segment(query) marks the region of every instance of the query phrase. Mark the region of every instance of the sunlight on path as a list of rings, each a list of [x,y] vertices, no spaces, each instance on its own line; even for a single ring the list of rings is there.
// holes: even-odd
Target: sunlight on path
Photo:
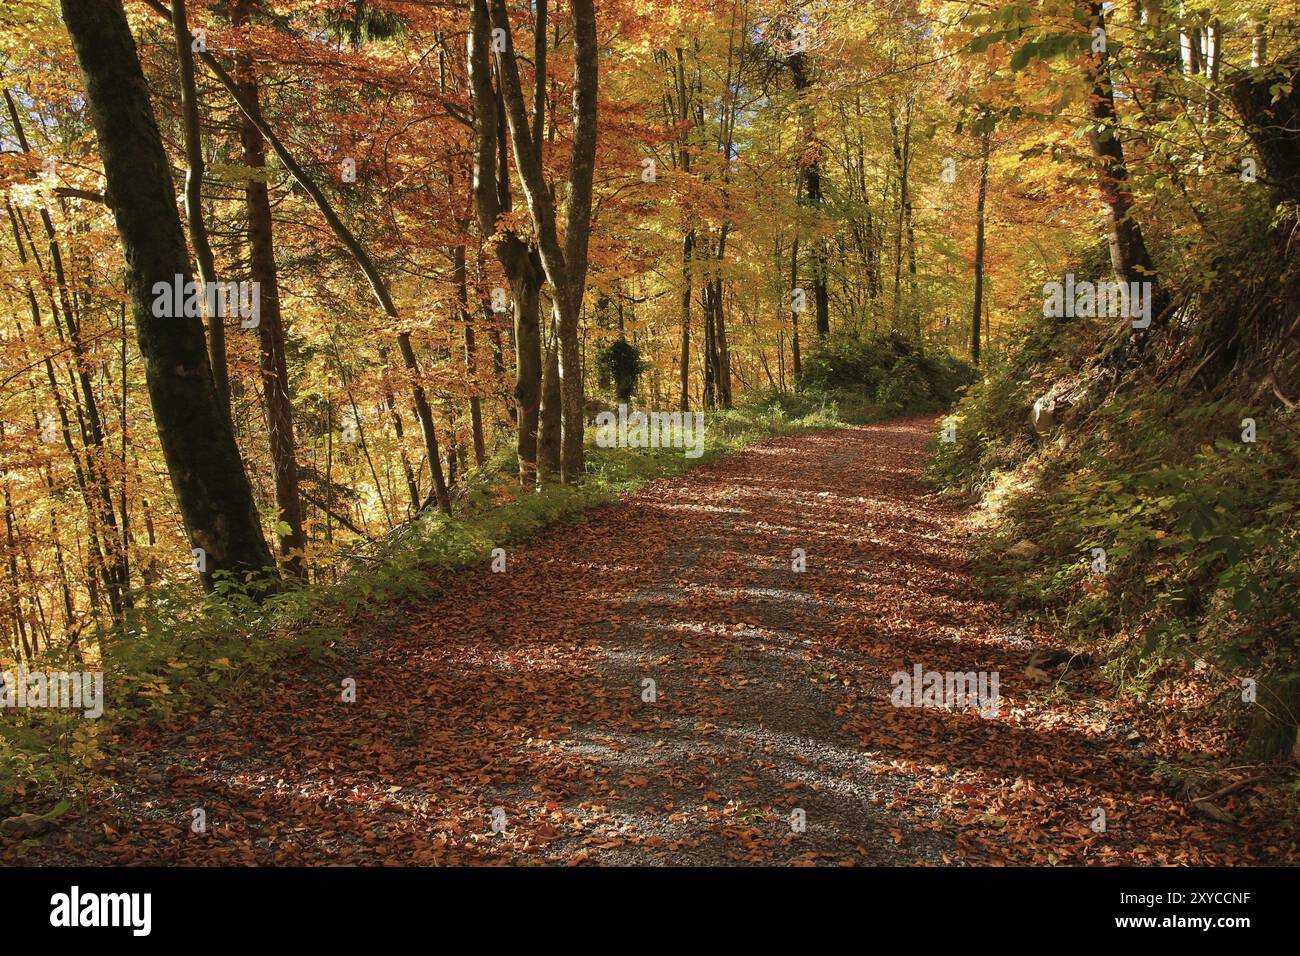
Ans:
[[[182,738],[145,750],[139,766],[123,768],[120,787],[99,799],[92,833],[55,851],[74,859],[209,863],[380,863],[831,864],[1088,863],[1212,859],[1211,836],[1153,784],[1146,760],[1121,740],[1099,701],[1084,694],[1048,696],[1020,676],[1033,645],[1005,626],[996,607],[977,597],[958,508],[931,494],[919,477],[932,420],[912,419],[862,428],[773,439],[649,487],[510,551],[507,574],[482,568],[435,582],[439,593],[397,634],[355,634],[347,674],[357,680],[358,702],[340,704],[334,672],[285,679],[253,707],[208,718]],[[891,675],[923,671],[1000,675],[997,717],[983,717],[975,707],[894,707]],[[210,827],[196,836],[186,827],[191,807],[204,807]],[[1111,820],[1107,834],[1090,830],[1092,808],[1101,806]]]

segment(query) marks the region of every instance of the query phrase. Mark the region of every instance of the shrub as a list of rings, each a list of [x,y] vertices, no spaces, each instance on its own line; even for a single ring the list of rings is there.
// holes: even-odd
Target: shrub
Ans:
[[[613,383],[615,395],[620,402],[628,403],[635,392],[640,375],[647,367],[638,348],[621,337],[598,352],[596,363],[602,382],[607,380]]]
[[[843,331],[830,336],[805,358],[798,386],[800,391],[837,400],[848,398],[851,404],[869,402],[887,414],[941,410],[953,402],[962,388],[975,380],[977,374],[972,366],[945,353],[934,355],[922,353],[912,342],[897,334],[864,338],[854,331]]]

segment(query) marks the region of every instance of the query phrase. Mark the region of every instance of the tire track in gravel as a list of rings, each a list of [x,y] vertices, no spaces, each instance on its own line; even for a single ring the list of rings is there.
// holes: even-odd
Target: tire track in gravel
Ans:
[[[823,544],[855,539],[855,516],[840,511],[842,493],[824,490],[855,485],[864,458],[876,457],[874,468],[915,468],[917,423],[909,423],[897,450],[906,453],[903,464],[863,433],[845,432],[770,441],[732,455],[707,469],[643,492],[645,519],[671,526],[670,540],[616,616],[623,622],[602,641],[595,666],[610,697],[634,701],[623,713],[632,732],[613,734],[607,724],[582,727],[566,746],[605,768],[602,785],[617,777],[640,784],[617,813],[599,857],[604,863],[859,863],[940,862],[956,849],[945,835],[913,831],[896,842],[890,805],[911,788],[904,779],[880,773],[879,760],[862,752],[840,713],[846,698],[839,652],[827,653],[818,632],[845,610],[837,598],[844,554]],[[655,701],[641,699],[646,679],[654,680]],[[796,572],[794,549],[803,549],[806,569]],[[907,480],[895,492],[910,497],[918,490]],[[576,843],[550,848],[562,854],[575,850]]]

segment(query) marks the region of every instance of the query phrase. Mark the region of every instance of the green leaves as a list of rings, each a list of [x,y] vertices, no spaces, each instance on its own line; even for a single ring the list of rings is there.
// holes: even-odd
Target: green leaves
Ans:
[[[993,383],[1005,378],[1020,388],[979,386],[957,408],[966,437],[984,433],[981,467],[996,459],[1007,470],[993,475],[1003,536],[1010,541],[1028,537],[1043,548],[1029,566],[989,567],[985,577],[1010,605],[1044,611],[1071,629],[1100,636],[1126,632],[1136,639],[1128,646],[1141,672],[1166,659],[1202,658],[1266,674],[1272,656],[1291,661],[1300,647],[1300,612],[1293,599],[1300,585],[1300,530],[1295,522],[1300,486],[1300,430],[1283,418],[1269,418],[1268,440],[1246,445],[1236,438],[1238,421],[1261,412],[1226,401],[1189,404],[1185,396],[1134,392],[1116,398],[1076,427],[1081,435],[1064,453],[1049,445],[1039,456],[1008,439],[1024,429],[1025,379],[1007,369],[993,371]],[[1106,574],[1091,574],[1087,557],[1091,547],[1105,548],[1109,562]],[[930,472],[951,480],[954,456],[937,456]]]
[[[1020,71],[1038,54],[1039,48],[1039,44],[1031,41],[1022,45],[1014,54],[1010,62],[1011,69],[1014,71]]]
[[[1086,34],[1067,33],[1047,35],[1023,44],[1012,57],[1010,64],[1012,70],[1017,72],[1023,69],[1033,60],[1050,60],[1078,54],[1090,50],[1091,37]]]

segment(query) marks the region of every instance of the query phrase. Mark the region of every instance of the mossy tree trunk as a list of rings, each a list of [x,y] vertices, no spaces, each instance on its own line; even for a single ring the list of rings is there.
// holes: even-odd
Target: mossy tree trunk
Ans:
[[[192,316],[156,317],[152,311],[154,283],[189,282],[191,272],[172,185],[172,177],[152,109],[147,86],[121,0],[61,0],[62,11],[84,79],[87,106],[96,133],[107,182],[106,201],[113,211],[126,263],[126,284],[160,443],[182,518],[193,545],[205,551],[203,581],[210,586],[216,572],[259,572],[275,566],[260,525],[231,426],[217,398],[201,320]]]

